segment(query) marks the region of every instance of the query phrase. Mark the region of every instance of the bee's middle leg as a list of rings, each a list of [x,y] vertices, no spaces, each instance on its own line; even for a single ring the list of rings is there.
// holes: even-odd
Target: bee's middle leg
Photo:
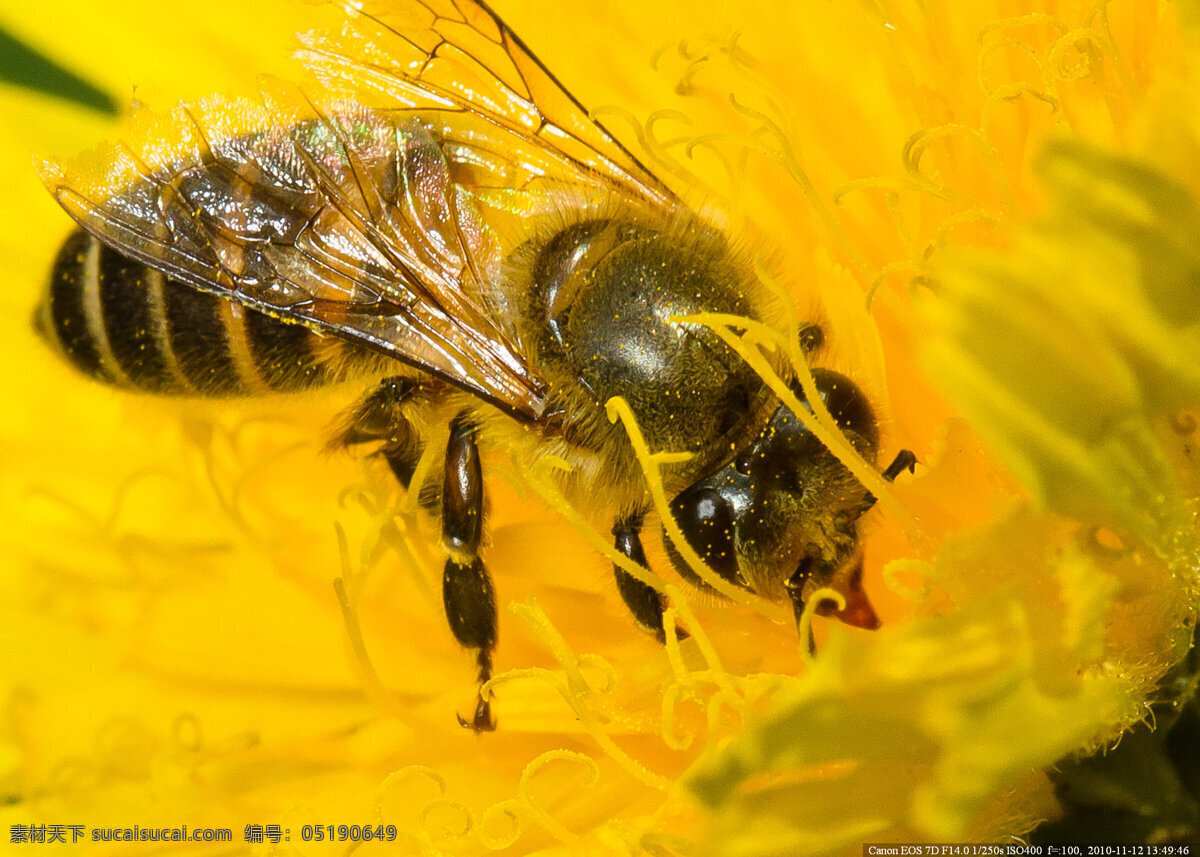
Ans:
[[[445,565],[443,579],[443,599],[448,622],[457,640],[466,648],[477,650],[480,690],[472,720],[459,716],[460,724],[477,732],[494,730],[495,726],[490,707],[490,693],[485,695],[482,687],[492,676],[492,658],[497,639],[497,612],[494,585],[478,553],[482,536],[483,514],[483,481],[475,427],[461,415],[452,422],[445,463],[442,508],[443,543],[450,555]]]

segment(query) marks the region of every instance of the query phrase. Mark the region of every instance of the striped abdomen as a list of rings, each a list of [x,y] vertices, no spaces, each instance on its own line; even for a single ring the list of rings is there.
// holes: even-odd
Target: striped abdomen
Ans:
[[[35,318],[39,331],[79,369],[97,380],[118,386],[174,395],[232,396],[300,390],[345,379],[347,366],[370,359],[353,346],[199,291],[118,254],[80,229],[67,239],[54,262],[47,294]]]

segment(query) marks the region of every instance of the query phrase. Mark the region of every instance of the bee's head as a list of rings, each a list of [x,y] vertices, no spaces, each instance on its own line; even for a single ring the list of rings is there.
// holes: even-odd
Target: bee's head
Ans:
[[[775,601],[790,600],[799,614],[809,593],[838,579],[848,604],[835,615],[848,623],[873,628],[879,623],[860,587],[861,561],[857,531],[858,519],[873,501],[863,486],[790,409],[781,405],[761,432],[735,454],[731,462],[682,491],[671,503],[672,514],[691,546],[717,575],[738,586]],[[878,442],[877,420],[863,391],[847,377],[832,371],[817,369],[812,372],[820,396],[847,439],[869,463],[875,459]],[[702,588],[708,588],[666,537],[665,543],[673,564],[685,579]],[[806,407],[810,407],[798,382],[791,389]],[[827,606],[818,612],[835,612]]]

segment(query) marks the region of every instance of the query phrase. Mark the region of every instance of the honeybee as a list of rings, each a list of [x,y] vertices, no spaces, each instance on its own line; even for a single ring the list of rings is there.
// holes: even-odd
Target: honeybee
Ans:
[[[670,563],[684,580],[705,591],[723,583],[802,610],[810,593],[838,577],[848,600],[839,617],[869,628],[878,622],[862,591],[858,521],[875,499],[752,367],[695,316],[707,313],[765,323],[778,312],[751,268],[723,234],[703,219],[585,110],[495,13],[479,0],[346,1],[344,33],[304,35],[301,59],[327,92],[319,101],[277,85],[257,104],[216,99],[180,109],[137,150],[120,143],[85,169],[45,167],[46,186],[81,228],[61,246],[36,322],[44,335],[76,368],[105,383],[168,395],[230,396],[291,391],[359,378],[367,390],[345,416],[332,444],[374,447],[404,488],[418,491],[442,523],[444,606],[454,638],[477,655],[479,691],[475,711],[459,721],[477,731],[494,729],[488,682],[497,638],[496,592],[482,556],[485,538],[482,450],[518,444],[565,463],[557,477],[568,500],[611,516],[615,550],[636,566],[647,567],[641,534],[652,501],[646,476],[624,428],[609,420],[606,405],[620,397],[650,449],[678,453],[662,471],[670,512],[687,545],[663,537]],[[836,371],[814,368],[815,389],[856,452],[873,463],[880,445],[875,409],[859,386]],[[664,639],[665,595],[615,564],[616,587],[638,625]],[[442,476],[410,487],[438,416],[449,422],[437,455]],[[825,332],[812,322],[798,334],[807,357],[820,356]],[[889,481],[915,460],[903,450],[882,474]],[[802,384],[779,366],[797,399],[811,410]]]

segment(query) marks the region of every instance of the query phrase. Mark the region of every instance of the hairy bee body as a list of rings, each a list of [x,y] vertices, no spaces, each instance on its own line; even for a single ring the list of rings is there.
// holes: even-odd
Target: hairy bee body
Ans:
[[[490,257],[480,249],[475,265],[486,268],[488,321],[540,375],[544,389],[543,415],[531,421],[518,414],[536,441],[532,456],[556,455],[574,466],[556,475],[567,498],[603,514],[626,514],[646,504],[642,472],[620,425],[609,420],[605,404],[615,396],[627,401],[650,447],[690,454],[689,460],[663,468],[668,491],[676,491],[709,472],[765,422],[770,399],[760,378],[702,325],[677,323],[679,317],[712,312],[760,320],[768,314],[762,290],[722,234],[681,206],[633,207],[619,199],[581,200],[566,192],[543,215],[524,219],[507,253],[499,241]],[[496,408],[439,377],[347,339],[294,323],[290,314],[263,312],[184,282],[119,252],[82,230],[73,233],[58,253],[37,322],[44,335],[79,369],[104,384],[175,396],[230,397],[299,391],[354,379],[373,384],[381,377],[402,377],[421,388],[404,403],[410,415],[418,408],[470,413],[476,426],[495,424]],[[263,234],[283,235],[316,268],[320,244],[305,231],[322,216],[323,196],[293,191],[299,166],[272,149],[258,159],[196,169],[183,162],[164,168],[175,177],[154,203],[169,212],[183,199],[239,196],[252,215],[222,207],[218,242],[237,227],[240,239],[218,249],[222,264],[237,268],[248,279],[245,291],[269,290],[268,270],[282,263],[259,248]],[[355,168],[381,190],[381,205],[400,209],[405,198],[455,172],[453,145],[422,117],[406,115],[366,122],[351,115],[330,117],[369,148]],[[413,429],[394,468],[410,474],[428,440]],[[225,146],[235,153],[259,151],[275,131],[236,137]],[[302,121],[285,133],[308,140],[322,138],[321,125]],[[351,279],[349,300],[367,307],[381,299]],[[350,445],[383,439],[359,425],[340,439]],[[401,415],[389,412],[387,431],[394,432]],[[437,485],[419,487],[434,496]],[[436,419],[409,419],[426,426]],[[437,213],[421,212],[432,223]]]
[[[709,471],[762,420],[767,399],[761,380],[709,333],[698,328],[682,334],[670,317],[705,312],[759,316],[743,272],[710,229],[686,218],[667,219],[652,225],[625,219],[584,220],[525,242],[504,264],[513,311],[505,320],[514,338],[539,365],[548,380],[548,419],[532,423],[534,454],[555,455],[574,465],[556,476],[569,501],[587,504],[598,514],[629,510],[645,501],[642,471],[622,438],[623,429],[608,419],[604,405],[613,395],[626,399],[651,447],[690,452],[693,458],[664,472],[669,490]],[[420,384],[422,391],[407,407],[470,413],[484,434],[505,438],[488,446],[512,446],[512,433],[491,428],[505,419],[468,393],[353,344],[200,291],[119,253],[80,229],[64,242],[50,272],[49,285],[35,322],[40,332],[75,368],[99,382],[124,389],[171,396],[234,397],[291,393],[357,379],[371,385],[384,376],[400,376]],[[413,433],[403,469],[411,472],[428,439]],[[381,439],[356,423],[347,444]],[[437,423],[428,414],[413,424]]]

